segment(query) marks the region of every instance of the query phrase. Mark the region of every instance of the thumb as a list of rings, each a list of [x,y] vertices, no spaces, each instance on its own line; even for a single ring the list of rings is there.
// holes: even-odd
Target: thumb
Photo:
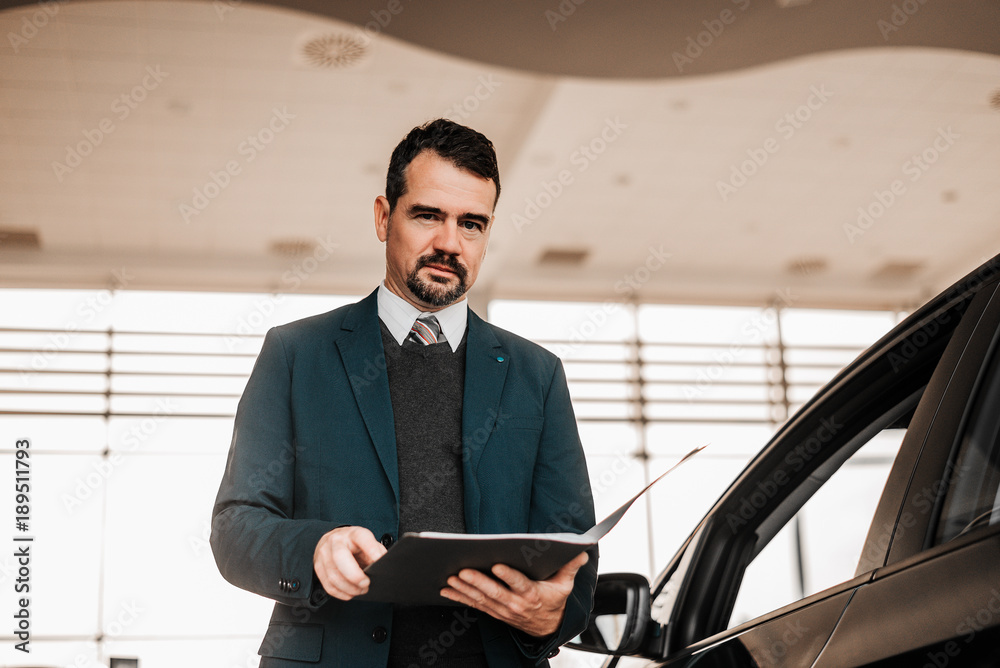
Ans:
[[[352,551],[358,560],[363,569],[378,559],[385,554],[387,550],[383,544],[375,538],[373,534],[368,530],[357,532],[353,537],[354,548]]]
[[[572,584],[578,571],[589,561],[589,556],[587,552],[583,552],[559,569],[551,579]]]

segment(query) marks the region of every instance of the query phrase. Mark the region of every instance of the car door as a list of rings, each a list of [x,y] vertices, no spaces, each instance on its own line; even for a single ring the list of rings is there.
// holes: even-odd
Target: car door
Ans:
[[[816,666],[846,666],[878,661],[890,665],[947,666],[1000,665],[1000,513],[1000,351],[1000,292],[995,283],[982,290],[977,300],[987,302],[925,435],[911,482],[899,508],[892,536],[884,526],[874,526],[872,540],[891,544],[884,566],[876,568],[869,583],[857,590]]]
[[[944,418],[967,405],[978,377],[985,353],[982,338],[995,333],[996,305],[991,301],[997,285],[977,281],[962,283],[919,310],[846,369],[784,427],[723,496],[653,587],[653,630],[641,652],[659,666],[760,666],[861,665],[841,661],[845,647],[857,645],[853,661],[868,655],[857,630],[886,612],[879,588],[907,589],[906,579],[890,577],[905,572],[912,556],[922,551],[930,512],[918,523],[901,512],[920,490],[912,484],[941,471],[927,444],[954,443],[961,421]],[[818,541],[815,560],[839,550],[841,539],[853,536],[842,574],[834,583],[805,587],[810,564],[789,563],[804,586],[786,603],[733,618],[742,594],[766,591],[779,569],[764,569],[764,584],[754,589],[754,570],[782,534],[800,549],[803,541]],[[864,487],[875,490],[864,503],[857,503],[857,486],[851,484],[860,460],[872,459],[872,452],[883,462],[884,480]],[[817,515],[810,508],[831,489],[840,493],[824,500],[828,512]],[[885,639],[885,656],[898,651],[902,642]],[[858,506],[844,524],[841,509]],[[750,600],[768,600],[759,593]]]

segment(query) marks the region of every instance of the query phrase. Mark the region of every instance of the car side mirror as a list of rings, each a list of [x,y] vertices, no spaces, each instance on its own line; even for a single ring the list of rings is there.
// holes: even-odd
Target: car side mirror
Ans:
[[[648,580],[641,575],[629,573],[600,574],[596,586],[593,606],[587,628],[566,646],[579,650],[609,655],[622,655],[634,652],[640,648],[650,623],[650,590]]]

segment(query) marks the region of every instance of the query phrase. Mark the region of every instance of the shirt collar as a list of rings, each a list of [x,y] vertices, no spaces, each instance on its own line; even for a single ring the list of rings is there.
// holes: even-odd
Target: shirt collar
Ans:
[[[377,296],[377,305],[379,318],[387,327],[395,340],[402,345],[409,333],[414,322],[423,312],[388,289],[383,281],[379,286]],[[468,300],[464,298],[459,301],[433,313],[437,319],[452,351],[456,351],[465,333],[468,317]]]

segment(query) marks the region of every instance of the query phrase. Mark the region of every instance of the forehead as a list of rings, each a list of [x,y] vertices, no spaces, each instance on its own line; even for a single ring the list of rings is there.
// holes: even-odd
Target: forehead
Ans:
[[[466,170],[457,167],[450,161],[429,150],[425,150],[416,156],[405,169],[406,189],[400,200],[410,205],[416,204],[431,205],[440,208],[454,208],[485,215],[491,215],[496,197],[496,187],[493,181]]]

